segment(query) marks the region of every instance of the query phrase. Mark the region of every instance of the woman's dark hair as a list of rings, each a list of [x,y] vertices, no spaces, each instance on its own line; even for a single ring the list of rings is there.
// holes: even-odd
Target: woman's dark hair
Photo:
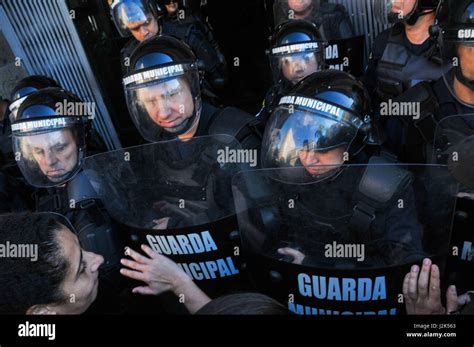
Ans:
[[[273,299],[265,295],[257,293],[241,293],[237,294],[234,294],[223,296],[213,300],[200,309],[196,314],[201,315],[288,315],[292,313],[289,310],[281,304]]]
[[[25,245],[37,247],[37,259],[25,257],[5,257],[0,259],[0,314],[25,314],[30,307],[37,305],[63,302],[67,299],[61,288],[70,265],[63,253],[57,238],[58,231],[65,228],[54,215],[42,213],[15,213],[0,216],[0,247],[7,248],[9,244],[14,246]]]

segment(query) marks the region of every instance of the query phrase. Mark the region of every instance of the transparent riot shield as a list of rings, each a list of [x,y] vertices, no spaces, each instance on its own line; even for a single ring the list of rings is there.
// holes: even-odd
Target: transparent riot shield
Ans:
[[[127,228],[133,248],[139,250],[141,244],[149,245],[153,250],[174,260],[211,297],[238,289],[241,278],[241,267],[240,240],[232,197],[231,178],[235,173],[256,164],[255,153],[241,149],[239,143],[232,137],[220,135],[194,138],[186,142],[175,140],[139,146],[97,155],[86,159],[84,170],[100,196],[111,216]]]
[[[376,163],[369,165],[344,165],[333,168],[320,167],[309,175],[305,168],[267,169],[238,173],[233,180],[233,190],[247,267],[257,288],[287,305],[289,309],[297,314],[334,315],[393,315],[403,311],[402,288],[403,279],[412,264],[418,263],[425,257],[430,257],[442,267],[447,255],[457,184],[452,179],[444,165],[410,166]]]
[[[435,132],[432,155],[432,160],[437,163],[447,165],[449,172],[460,184],[457,197],[449,255],[446,274],[448,284],[455,284],[460,294],[470,290],[474,289],[474,280],[472,276],[474,269],[474,236],[472,228],[474,224],[474,114],[466,114],[447,117],[440,121]]]

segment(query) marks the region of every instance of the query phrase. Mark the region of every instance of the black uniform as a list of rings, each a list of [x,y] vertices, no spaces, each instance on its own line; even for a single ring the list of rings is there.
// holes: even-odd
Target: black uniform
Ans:
[[[443,121],[452,116],[459,116],[449,121],[449,131],[468,136],[474,133],[474,117],[465,116],[461,115],[474,115],[474,105],[465,104],[453,95],[452,89],[454,74],[454,69],[435,82],[429,83],[421,83],[394,100],[403,101],[420,102],[422,109],[420,120],[405,119],[390,119],[388,123],[389,146],[399,155],[402,160],[410,162],[438,162],[445,164],[451,154],[457,151],[456,147],[450,148],[450,139],[444,137],[441,133],[444,128]],[[451,251],[447,266],[448,283],[457,285],[459,291],[463,292],[472,288],[473,283],[470,279],[472,271],[471,259],[469,254],[472,247],[472,223],[474,216],[474,204],[472,188],[468,188],[461,185],[456,204],[456,212],[453,225],[450,249],[458,248],[457,254]],[[463,154],[459,154],[461,165],[463,160],[472,160]]]
[[[404,25],[400,23],[383,32],[376,38],[367,69],[363,81],[373,98],[374,109],[378,109],[380,102],[392,99],[401,94],[409,88],[422,81],[435,81],[450,69],[450,63],[442,61],[440,52],[435,41],[429,39],[420,45],[415,45],[410,42],[405,34]]]
[[[122,75],[126,74],[129,62],[129,59],[133,51],[140,43],[140,42],[132,37],[125,45],[121,50],[120,54],[121,56],[121,61]]]
[[[331,263],[333,259],[328,260],[323,257],[325,245],[335,242],[342,244],[365,244],[367,261],[374,265],[387,266],[399,264],[422,257],[421,231],[416,212],[414,191],[411,185],[413,178],[409,172],[397,166],[375,167],[368,166],[364,171],[350,167],[342,170],[336,178],[327,182],[300,186],[288,185],[285,189],[287,196],[281,199],[284,215],[276,218],[288,218],[280,231],[283,235],[278,236],[278,241],[285,240],[291,245],[298,245],[298,249],[307,256],[304,261],[308,266],[312,262],[321,265],[326,262]],[[368,157],[363,153],[358,156],[359,164],[394,164],[391,160],[378,156]],[[287,209],[288,199],[293,199],[297,208]],[[384,185],[387,189],[383,194],[374,187]],[[403,199],[405,205],[403,209],[397,207],[399,199]],[[311,222],[305,223],[308,218]]]
[[[390,148],[399,158],[402,162],[424,163],[431,160],[430,156],[437,125],[443,118],[450,116],[474,113],[474,106],[463,103],[453,95],[452,88],[454,73],[453,69],[436,81],[431,83],[425,82],[421,83],[407,91],[394,100],[397,102],[421,102],[421,112],[420,119],[416,120],[406,117],[390,118],[387,123],[387,128],[388,144]],[[465,125],[474,129],[474,124],[467,124]],[[467,118],[465,122],[471,122]]]

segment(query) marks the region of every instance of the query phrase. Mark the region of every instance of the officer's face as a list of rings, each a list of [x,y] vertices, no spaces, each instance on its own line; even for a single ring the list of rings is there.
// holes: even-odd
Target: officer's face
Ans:
[[[174,79],[139,90],[138,95],[139,101],[145,108],[150,118],[161,127],[171,132],[179,131],[179,127],[184,121],[192,116],[194,109],[194,103],[192,94],[188,83],[183,79]]]
[[[282,57],[280,61],[282,74],[283,74],[284,78],[294,84],[300,81],[307,76],[317,71],[318,69],[318,65],[315,54],[313,52],[309,53],[305,53],[293,55],[289,55]]]
[[[62,230],[58,232],[57,240],[62,249],[62,254],[67,258],[69,265],[66,277],[62,284],[62,290],[68,301],[56,307],[57,313],[62,314],[82,314],[95,301],[98,289],[98,282],[99,268],[104,261],[103,257],[94,253],[84,251],[80,245],[77,236],[67,228],[64,225]]]
[[[413,10],[417,2],[417,0],[388,0],[391,2],[392,6],[391,13],[396,13],[403,17],[411,13]]]
[[[73,170],[77,164],[78,158],[78,152],[76,143],[73,135],[71,129],[64,129],[37,135],[28,136],[25,140],[33,158],[38,165],[42,173],[52,182],[59,182],[62,178],[64,176]]]
[[[458,48],[458,54],[460,61],[462,71],[464,76],[470,80],[474,80],[474,47],[460,44]]]
[[[295,12],[298,13],[306,11],[311,5],[312,4],[312,0],[288,0],[288,7]]]
[[[320,151],[317,152],[303,149],[299,151],[299,158],[302,164],[305,168],[308,173],[312,175],[319,175],[324,174],[334,169],[334,166],[340,165],[344,162],[343,158],[345,150],[345,147],[341,147],[322,152]]]
[[[178,9],[178,5],[176,1],[170,1],[169,4],[165,4],[165,7],[167,11],[170,15],[172,15],[176,13]]]
[[[146,18],[146,21],[136,22],[130,22],[127,26],[134,38],[140,42],[150,38],[158,34],[159,28],[158,22],[153,16],[153,15],[149,13]]]

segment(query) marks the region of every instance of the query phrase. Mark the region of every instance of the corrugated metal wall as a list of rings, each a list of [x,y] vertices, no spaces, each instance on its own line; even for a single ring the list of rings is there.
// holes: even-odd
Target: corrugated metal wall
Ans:
[[[55,79],[66,89],[71,91],[86,101],[96,103],[96,117],[93,122],[94,126],[104,139],[109,149],[121,148],[120,143],[106,107],[101,95],[97,81],[93,73],[69,12],[65,0],[0,0],[0,25],[11,46],[16,57],[20,57],[23,66],[29,74],[40,74],[47,75]]]

